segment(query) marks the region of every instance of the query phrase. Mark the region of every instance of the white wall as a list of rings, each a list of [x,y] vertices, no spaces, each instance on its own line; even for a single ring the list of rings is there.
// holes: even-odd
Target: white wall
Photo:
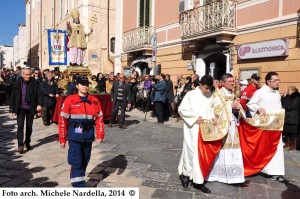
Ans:
[[[10,66],[13,65],[13,47],[11,46],[0,46],[2,53],[3,59],[3,63],[1,64],[5,65],[2,67],[8,68],[12,67]]]
[[[17,34],[14,38],[13,51],[13,67],[19,66],[24,67],[25,67],[24,62],[27,61],[26,48],[26,28],[24,25],[20,25],[18,35]]]

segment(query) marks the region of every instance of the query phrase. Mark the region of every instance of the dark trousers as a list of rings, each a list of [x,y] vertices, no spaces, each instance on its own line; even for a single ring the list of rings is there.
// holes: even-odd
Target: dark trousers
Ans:
[[[167,102],[164,102],[163,105],[162,109],[163,111],[163,117],[164,121],[169,121],[169,117],[171,116],[170,110],[172,109],[170,109],[171,105]]]
[[[5,93],[0,93],[0,105],[3,105],[6,101],[6,97]],[[0,92],[1,92],[1,91],[0,90]]]
[[[162,109],[163,105],[163,102],[159,101],[155,101],[157,102],[154,102],[154,104],[156,115],[158,119],[159,124],[160,123],[163,123],[164,122],[163,115],[163,107]]]
[[[119,120],[119,124],[124,124],[125,122],[125,115],[126,103],[120,101],[116,101],[114,104],[114,108],[113,106],[110,122],[111,124],[113,123],[118,113],[119,107],[121,108],[121,112]]]
[[[31,141],[32,128],[34,113],[30,110],[32,109],[26,110],[28,109],[22,109],[20,108],[17,114],[17,121],[18,127],[17,132],[18,146],[24,146],[24,143],[25,143],[29,144]],[[22,141],[24,141],[24,122],[26,118],[26,125],[25,142]]]
[[[92,146],[92,142],[78,142],[69,140],[68,143],[69,143],[68,158],[68,162],[71,166],[70,178],[72,186],[75,187],[86,187],[85,175],[86,169],[90,159],[91,155]]]
[[[48,126],[49,124],[50,126],[50,120],[52,120],[52,118],[55,106],[51,107],[45,107],[45,105],[42,109],[42,118],[44,125]]]

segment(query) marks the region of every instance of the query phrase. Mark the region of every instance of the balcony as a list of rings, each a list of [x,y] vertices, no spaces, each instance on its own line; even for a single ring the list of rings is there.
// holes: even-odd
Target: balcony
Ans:
[[[140,51],[147,51],[152,50],[152,37],[154,29],[154,27],[139,27],[135,29],[133,29],[124,33],[123,34],[123,51],[126,53]]]
[[[233,36],[237,35],[236,22],[236,7],[237,3],[233,0],[223,0],[221,1],[216,1],[212,3],[186,11],[180,13],[180,20],[182,35],[182,40],[187,41],[203,39],[208,38],[216,38],[216,43],[226,43],[231,42]]]

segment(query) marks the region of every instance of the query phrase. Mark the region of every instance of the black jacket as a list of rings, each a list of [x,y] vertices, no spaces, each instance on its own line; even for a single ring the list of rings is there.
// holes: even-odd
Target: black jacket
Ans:
[[[46,107],[53,107],[55,105],[56,101],[55,95],[60,93],[57,85],[54,81],[51,81],[51,86],[48,82],[48,79],[47,81],[43,81],[40,85],[40,90],[43,96],[43,98],[42,105]],[[51,97],[48,95],[53,94],[54,96],[55,97]]]
[[[299,117],[300,99],[300,94],[297,92],[294,93],[289,96],[288,94],[286,97],[282,97],[281,101],[282,103],[282,105],[285,110],[285,124],[299,124]]]
[[[104,78],[100,79],[97,80],[98,86],[99,93],[100,92],[106,92],[106,79]]]
[[[174,99],[174,97],[173,84],[171,80],[167,80],[169,81],[166,81],[166,97],[168,101],[168,103],[173,103]]]
[[[18,111],[21,105],[22,101],[21,99],[22,95],[22,84],[24,81],[25,80],[21,77],[15,82],[13,86],[12,91],[10,98],[10,113],[18,113]],[[34,78],[31,78],[30,82],[29,80],[29,91],[31,110],[33,114],[34,114],[38,105],[42,105],[42,102],[41,93],[37,84]]]
[[[124,105],[127,105],[127,103],[131,103],[132,99],[131,90],[130,85],[124,82],[123,93],[123,101]],[[118,101],[117,100],[118,91],[119,81],[115,82],[114,81],[111,92],[111,96],[114,102]]]

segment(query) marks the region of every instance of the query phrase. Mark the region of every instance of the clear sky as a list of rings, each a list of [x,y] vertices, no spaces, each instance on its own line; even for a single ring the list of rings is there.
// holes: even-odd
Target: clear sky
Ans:
[[[0,13],[0,45],[13,45],[13,40],[14,36],[18,34],[18,24],[25,24],[25,1],[23,0],[1,0],[0,3],[1,10]]]

